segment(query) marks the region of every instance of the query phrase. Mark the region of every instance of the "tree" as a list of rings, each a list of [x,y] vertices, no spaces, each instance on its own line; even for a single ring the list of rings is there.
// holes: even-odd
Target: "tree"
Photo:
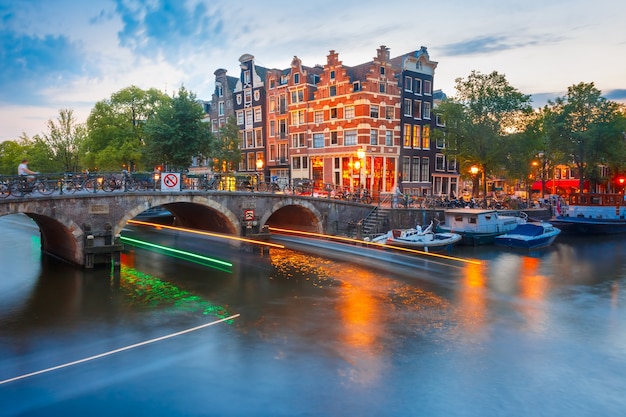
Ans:
[[[75,172],[79,170],[80,164],[80,153],[87,136],[86,127],[82,124],[77,124],[71,109],[60,109],[56,124],[53,120],[48,120],[48,133],[42,134],[41,140],[49,147],[56,160],[60,166],[60,170],[67,172]]]
[[[560,134],[563,138],[563,150],[571,159],[578,169],[580,183],[579,188],[583,191],[585,179],[590,179],[595,183],[603,182],[607,180],[601,177],[598,170],[599,164],[616,167],[624,165],[624,114],[620,105],[604,98],[593,83],[580,83],[569,87],[566,95],[557,99],[554,103],[549,103],[558,115],[557,124]]]
[[[202,155],[207,155],[210,148],[210,134],[209,125],[203,122],[204,113],[202,107],[196,99],[194,94],[181,87],[176,95],[167,103],[162,104],[157,110],[154,116],[147,121],[144,129],[146,136],[145,140],[146,144],[144,156],[146,163],[154,165],[162,165],[168,169],[184,169],[189,166],[193,156]]]
[[[90,167],[108,170],[117,170],[123,167],[134,170],[141,159],[145,142],[144,125],[156,112],[159,107],[169,102],[170,98],[165,94],[156,89],[143,90],[135,86],[130,86],[115,93],[108,99],[98,102],[93,108],[87,121],[89,136],[84,148],[85,160]]]
[[[226,172],[234,170],[241,161],[242,155],[239,146],[239,130],[235,118],[230,116],[225,125],[221,127],[217,136],[212,142],[210,153],[213,164],[212,169],[217,172]]]
[[[445,130],[446,142],[450,144],[448,153],[456,157],[462,170],[467,170],[474,165],[480,169],[483,181],[483,195],[486,196],[486,176],[499,172],[506,161],[505,139],[513,133],[520,130],[520,116],[529,113],[532,109],[530,105],[530,97],[519,92],[508,83],[504,75],[494,72],[486,75],[473,70],[467,79],[457,78],[455,87],[457,92],[456,96],[443,101],[436,110],[441,115],[446,125]]]

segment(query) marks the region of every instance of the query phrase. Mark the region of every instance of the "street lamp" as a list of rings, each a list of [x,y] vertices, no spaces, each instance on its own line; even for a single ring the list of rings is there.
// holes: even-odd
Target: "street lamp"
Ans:
[[[471,166],[470,168],[470,172],[472,176],[472,181],[473,197],[476,198],[478,197],[478,179],[477,175],[480,169],[476,166]]]
[[[259,158],[256,162],[257,176],[257,191],[259,188],[260,174],[259,174],[263,169],[264,162],[263,159]]]

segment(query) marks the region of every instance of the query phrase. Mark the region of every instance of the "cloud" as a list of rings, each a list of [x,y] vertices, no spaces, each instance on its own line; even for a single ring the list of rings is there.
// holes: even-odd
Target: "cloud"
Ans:
[[[488,54],[526,47],[555,42],[559,40],[558,38],[549,36],[535,36],[520,40],[515,37],[511,37],[504,35],[493,35],[489,36],[481,36],[459,42],[446,44],[441,47],[442,52],[447,56],[462,56],[482,54]]]
[[[622,102],[626,102],[626,89],[612,89],[614,90],[609,90],[604,93],[603,96],[607,99],[614,101]]]
[[[14,104],[31,103],[41,97],[39,93],[40,89],[46,86],[81,75],[84,71],[84,56],[80,46],[64,36],[45,35],[41,37],[28,35],[23,35],[4,30],[0,32],[0,103],[9,101]]]
[[[160,0],[149,2],[130,0],[116,0],[116,11],[124,25],[118,34],[121,46],[129,48],[134,52],[146,56],[153,56],[157,53],[161,53],[174,60],[188,54],[187,49],[199,48],[210,41],[216,42],[222,33],[223,25],[222,21],[216,14],[212,15],[205,3],[194,3],[177,0]]]

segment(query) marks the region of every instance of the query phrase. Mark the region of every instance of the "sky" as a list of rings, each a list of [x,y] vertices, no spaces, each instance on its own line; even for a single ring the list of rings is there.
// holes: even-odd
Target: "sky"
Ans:
[[[564,96],[568,87],[582,82],[593,83],[607,99],[626,103],[626,2],[619,0],[521,0],[441,0],[429,2],[415,2],[404,0],[320,0],[314,1],[262,0],[0,0],[0,141],[18,139],[23,133],[30,137],[47,132],[47,120],[56,121],[61,109],[73,109],[77,123],[84,123],[96,102],[110,98],[113,93],[132,85],[145,89],[157,88],[171,95],[182,86],[196,94],[198,99],[210,100],[214,85],[214,70],[224,67],[230,76],[239,76],[239,56],[252,53],[257,64],[269,68],[289,68],[293,56],[298,56],[306,66],[323,65],[330,50],[335,50],[345,65],[352,66],[371,61],[381,45],[387,46],[393,58],[426,45],[431,60],[438,62],[433,87],[453,97],[456,78],[466,78],[473,71],[504,74],[508,82],[522,93],[531,95],[535,107],[543,106],[549,99]]]

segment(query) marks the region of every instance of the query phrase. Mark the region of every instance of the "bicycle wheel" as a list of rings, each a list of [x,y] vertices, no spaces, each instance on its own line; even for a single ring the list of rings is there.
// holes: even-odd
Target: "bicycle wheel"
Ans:
[[[102,190],[106,192],[111,192],[119,187],[116,179],[112,178],[107,178],[106,180],[105,178],[101,185]]]
[[[135,180],[129,179],[131,180],[126,180],[124,183],[124,191],[135,191],[138,187],[138,185]]]
[[[96,192],[97,188],[98,188],[98,184],[95,178],[89,178],[82,183],[82,189],[92,193]]]
[[[36,190],[41,194],[44,195],[49,195],[53,193],[55,189],[54,181],[42,180],[35,183],[34,188]]]

